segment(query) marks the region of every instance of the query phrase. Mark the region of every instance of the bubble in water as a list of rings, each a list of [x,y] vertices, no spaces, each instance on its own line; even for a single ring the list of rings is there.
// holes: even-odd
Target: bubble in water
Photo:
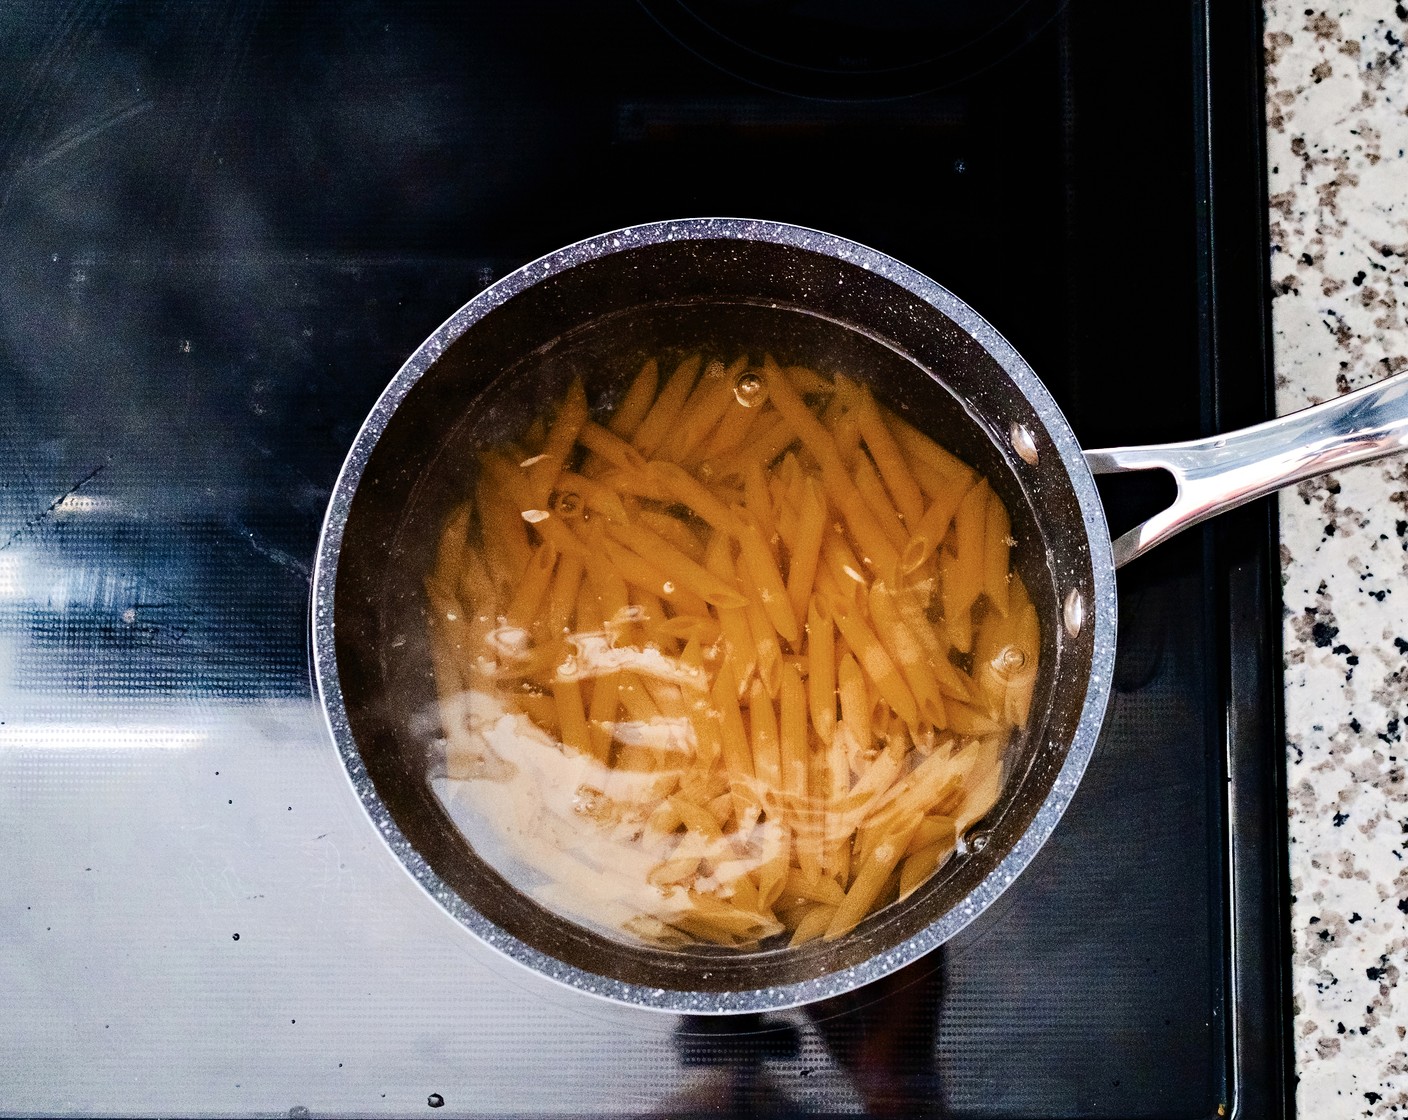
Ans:
[[[567,518],[574,517],[582,511],[583,503],[581,497],[574,491],[562,491],[557,494],[553,503],[553,509],[561,517]]]
[[[763,378],[755,372],[746,372],[737,378],[734,388],[734,395],[739,404],[749,408],[756,407],[764,403],[767,398],[767,387]]]
[[[584,815],[593,815],[598,811],[604,792],[594,787],[586,785],[580,785],[575,792],[572,801],[573,812]]]
[[[993,668],[1001,674],[1010,675],[1019,672],[1025,667],[1027,659],[1023,650],[1014,646],[1007,646],[1002,649],[993,660]]]

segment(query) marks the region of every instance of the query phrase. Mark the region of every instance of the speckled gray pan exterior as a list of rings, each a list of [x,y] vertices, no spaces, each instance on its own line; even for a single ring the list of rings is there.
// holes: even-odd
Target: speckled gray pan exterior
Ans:
[[[1115,580],[1104,514],[1079,448],[1058,408],[1028,365],[991,326],[945,288],[882,253],[834,236],[790,225],[733,219],[697,219],[637,226],[582,241],[526,266],[474,297],[430,337],[394,377],[357,436],[334,491],[321,538],[314,582],[314,659],[321,699],[346,771],[372,822],[408,872],[467,930],[520,964],[582,991],[636,1006],[709,1014],[781,1009],[857,988],[921,957],[976,919],[1031,861],[1062,815],[1091,756],[1108,697],[1116,628]],[[1012,512],[1016,563],[1043,619],[1043,653],[1034,711],[1003,798],[966,851],[906,900],[886,908],[838,941],[751,952],[658,949],[625,942],[559,918],[509,886],[456,832],[427,784],[435,712],[421,588],[440,521],[471,480],[472,449],[522,426],[574,372],[584,372],[593,399],[610,399],[645,354],[693,347],[812,363],[864,377],[882,399],[986,473]],[[1061,604],[1073,588],[1085,598],[1085,623],[1073,636],[1062,623]],[[1039,456],[1033,466],[1014,454],[1009,433],[1016,422],[1033,432]]]

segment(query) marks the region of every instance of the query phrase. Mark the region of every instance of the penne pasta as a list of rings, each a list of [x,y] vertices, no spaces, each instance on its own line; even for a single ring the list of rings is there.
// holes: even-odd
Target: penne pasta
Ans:
[[[807,717],[805,687],[799,665],[793,661],[783,665],[780,700],[779,729],[782,761],[783,787],[791,799],[800,804],[806,797],[809,760]]]
[[[481,476],[480,483],[477,487],[475,504],[485,548],[485,558],[493,580],[501,588],[514,585],[526,567],[532,552],[526,525],[517,509],[504,493],[495,489],[486,477]]]
[[[636,521],[667,541],[673,547],[682,552],[695,562],[699,562],[703,560],[705,546],[699,535],[681,518],[655,509],[644,508],[637,511],[635,515]]]
[[[947,719],[939,685],[921,642],[911,631],[899,612],[894,594],[884,581],[878,580],[869,588],[868,607],[882,645],[897,666],[916,701],[920,715],[932,728],[941,729],[947,726]]]
[[[857,454],[852,461],[856,488],[860,495],[879,522],[882,529],[897,553],[902,553],[910,539],[903,520],[895,508],[873,463],[866,454]]]
[[[983,552],[984,557],[983,576],[983,592],[990,603],[998,613],[1005,615],[1009,607],[1010,549],[1009,542],[1011,530],[1010,520],[1005,507],[997,495],[988,488],[988,499],[985,512]]]
[[[656,398],[658,386],[658,361],[654,358],[649,358],[645,362],[612,415],[609,425],[610,431],[617,436],[627,440],[631,438],[649,411]]]
[[[536,508],[546,508],[548,498],[554,488],[587,417],[587,405],[585,393],[580,378],[574,378],[558,410],[557,416],[548,432],[542,451],[535,456],[529,469],[529,494]]]
[[[797,523],[790,555],[786,589],[794,615],[799,619],[805,618],[815,585],[815,578],[827,525],[827,509],[825,497],[815,479],[803,478],[800,486],[801,496],[797,514]]]
[[[626,471],[644,471],[647,462],[634,447],[613,430],[601,427],[588,419],[583,424],[577,437],[584,448],[604,461],[619,469]]]
[[[553,577],[548,599],[546,626],[548,634],[555,637],[569,633],[576,610],[576,605],[584,573],[584,565],[579,555],[570,552],[559,557]]]
[[[620,492],[599,480],[570,471],[564,470],[558,473],[554,483],[556,493],[550,497],[548,504],[559,517],[570,517],[582,515],[586,511],[594,511],[616,521],[625,521],[629,515]]]
[[[968,829],[1001,808],[1009,742],[1028,722],[1042,653],[1039,615],[1015,570],[1011,520],[995,489],[958,458],[881,405],[862,380],[742,354],[727,362],[688,355],[663,379],[659,359],[648,359],[613,406],[593,401],[591,382],[576,379],[522,431],[476,452],[477,478],[441,521],[424,578],[429,668],[436,687],[448,808],[469,804],[502,848],[479,853],[512,883],[571,919],[671,949],[703,941],[742,952],[844,937],[884,905],[909,896],[947,864]]]
[[[881,410],[881,417],[912,466],[922,464],[943,478],[952,479],[972,476],[972,469],[960,459],[889,410]]]
[[[831,746],[836,720],[837,695],[834,626],[828,608],[818,600],[812,600],[808,607],[807,636],[807,692],[811,726],[822,746]]]
[[[836,909],[823,935],[826,940],[833,940],[851,931],[870,911],[903,854],[919,822],[915,820],[902,825],[876,845],[869,857],[862,862],[844,900]]]
[[[723,658],[733,671],[733,677],[738,687],[747,687],[757,662],[758,646],[754,643],[745,602],[744,608],[719,607],[716,612],[724,645]],[[706,550],[705,563],[707,569],[735,589],[737,585],[728,539],[722,534],[715,534]]]
[[[784,890],[791,851],[790,835],[775,821],[767,819],[759,829],[764,838],[761,847],[764,854],[754,876],[760,906],[770,908],[774,906]]]
[[[837,382],[826,378],[812,368],[804,365],[790,365],[781,370],[798,394],[805,396],[820,396],[831,397],[837,393]]]
[[[585,542],[587,546],[582,555],[586,576],[596,596],[598,606],[594,613],[599,617],[601,626],[616,624],[630,605],[626,576],[618,568],[611,564],[605,554],[605,536],[599,525],[593,521],[585,531]]]
[[[788,875],[782,896],[784,900],[793,898],[800,902],[805,901],[819,902],[832,907],[839,905],[844,900],[845,892],[834,880],[812,877],[807,875],[799,869],[793,869]]]
[[[769,398],[784,418],[790,428],[821,465],[823,480],[852,532],[871,561],[883,572],[893,571],[898,559],[898,552],[890,543],[853,484],[831,435],[809,410],[771,360],[766,359],[763,373],[769,386]]]
[[[468,532],[473,509],[469,502],[462,502],[452,510],[447,518],[439,539],[432,577],[445,586],[454,586],[468,545]]]
[[[481,551],[467,544],[460,555],[460,568],[457,581],[452,576],[446,585],[457,591],[459,598],[471,615],[486,622],[492,620],[498,613],[498,593],[486,562]]]
[[[544,541],[534,552],[505,612],[506,621],[511,625],[526,628],[530,627],[537,616],[551,582],[558,555],[557,549],[549,542]]]
[[[573,678],[553,680],[552,690],[557,712],[557,721],[563,743],[581,755],[593,756],[593,746],[583,707],[580,683]],[[600,760],[605,761],[604,754]]]
[[[609,524],[608,533],[653,567],[659,567],[670,576],[661,582],[662,594],[668,598],[680,587],[686,588],[716,607],[740,608],[746,604],[746,598],[740,591],[709,571],[645,525],[620,522]]]
[[[717,719],[723,760],[730,777],[730,787],[737,821],[741,824],[748,815],[750,809],[761,805],[755,786],[755,772],[752,750],[739,705],[739,685],[726,663],[719,671],[711,697],[712,705],[705,719]]]
[[[766,550],[771,557],[773,566],[778,562],[777,551],[775,543],[779,535],[771,495],[760,464],[751,462],[744,473],[744,503],[748,518],[757,529]]]
[[[818,903],[809,907],[799,916],[789,942],[789,946],[797,946],[820,937],[828,928],[835,914],[836,906]]]
[[[650,464],[647,470],[648,477],[658,485],[660,493],[688,507],[693,513],[716,529],[736,536],[740,528],[739,519],[702,483],[676,464],[657,461]]]
[[[587,718],[588,734],[591,745],[591,754],[603,763],[609,758],[611,745],[614,735],[614,725],[619,703],[620,677],[618,673],[607,673],[600,676],[594,681]]]
[[[750,642],[756,656],[755,671],[770,698],[779,694],[781,669],[783,658],[776,630],[757,595],[749,595],[744,610],[750,634]]]
[[[635,552],[610,539],[602,539],[601,544],[606,560],[625,582],[639,587],[672,603],[690,613],[702,613],[708,610],[707,601],[691,589],[671,578],[666,572]]]
[[[966,485],[945,483],[913,527],[911,535],[902,552],[901,569],[906,575],[912,573],[922,566],[948,534],[957,509],[970,488]]]
[[[752,428],[764,413],[764,409],[745,406],[735,398],[734,403],[726,406],[725,411],[718,424],[694,455],[686,455],[681,461],[687,463],[711,460],[734,451],[748,439]]]
[[[857,422],[861,438],[874,461],[899,514],[911,533],[924,512],[923,498],[918,484],[890,430],[886,425],[868,388],[861,386],[856,410]]]
[[[834,616],[837,627],[871,682],[898,717],[909,727],[916,728],[919,721],[918,707],[913,693],[873,630],[863,619],[858,610],[837,611]]]
[[[644,456],[651,457],[670,433],[698,376],[702,362],[700,354],[694,354],[681,361],[663,387],[631,438],[633,444]]]
[[[731,404],[736,406],[733,383],[743,367],[736,361],[735,367],[726,367],[719,361],[710,362],[682,408],[682,421],[663,449],[665,457],[676,462],[685,461],[693,450],[714,430]]]
[[[791,645],[796,646],[800,637],[800,628],[776,561],[759,527],[753,523],[744,523],[739,538],[741,566],[755,592],[749,599],[756,599],[777,634]]]
[[[752,755],[752,770],[758,780],[766,806],[777,806],[783,787],[782,761],[777,714],[769,696],[761,681],[755,679],[750,687],[748,714]]]
[[[774,409],[770,409],[754,426],[747,443],[730,452],[706,460],[700,464],[698,475],[707,479],[719,479],[735,476],[741,477],[750,463],[756,462],[767,467],[795,441],[796,436],[784,418]]]
[[[859,664],[847,650],[841,658],[837,667],[838,695],[841,718],[836,734],[844,740],[849,754],[866,750],[871,742],[871,707]]]
[[[935,842],[905,856],[900,867],[899,896],[902,899],[908,896],[933,874],[942,859],[954,850],[954,844],[950,842]]]
[[[969,609],[982,590],[985,567],[983,554],[986,534],[986,512],[990,487],[981,482],[965,495],[955,514],[953,532],[955,566],[949,570],[961,578],[955,580],[958,609]]]

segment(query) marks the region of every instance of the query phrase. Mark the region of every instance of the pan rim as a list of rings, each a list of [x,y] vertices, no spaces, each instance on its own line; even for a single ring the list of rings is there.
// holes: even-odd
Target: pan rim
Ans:
[[[457,922],[498,952],[542,977],[614,1003],[675,1013],[717,1015],[781,1010],[848,992],[908,965],[960,932],[1005,891],[1050,836],[1071,800],[1092,755],[1109,698],[1116,634],[1115,570],[1108,528],[1093,477],[1069,424],[1033,369],[992,325],[946,287],[887,254],[854,241],[803,226],[758,219],[692,217],[623,227],[567,245],[519,268],[477,294],[447,318],[407,359],[381,394],[356,434],[330,495],[317,546],[311,589],[312,658],[317,695],[345,773],[362,807],[401,866]],[[1008,375],[1039,417],[1066,470],[1081,513],[1089,552],[1092,585],[1085,623],[1093,628],[1091,665],[1081,713],[1057,775],[1036,814],[1015,845],[958,904],[908,939],[847,969],[790,984],[732,991],[700,991],[648,987],[580,969],[534,948],[493,923],[450,888],[400,830],[374,787],[351,729],[337,667],[334,621],[338,561],[353,500],[373,451],[401,402],[447,348],[483,317],[527,288],[587,262],[666,241],[719,240],[766,241],[841,259],[886,278],[935,308],[973,338]]]

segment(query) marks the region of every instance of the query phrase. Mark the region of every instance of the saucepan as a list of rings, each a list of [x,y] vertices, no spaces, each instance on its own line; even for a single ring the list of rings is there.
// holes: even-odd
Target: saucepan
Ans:
[[[314,573],[313,654],[320,697],[345,770],[370,819],[402,865],[459,924],[510,959],[573,988],[634,1006],[709,1014],[779,1009],[843,993],[896,970],[938,946],[980,915],[1028,865],[1057,825],[1091,757],[1106,709],[1115,654],[1117,568],[1187,526],[1296,481],[1408,447],[1408,374],[1252,429],[1166,446],[1082,451],[1055,402],[1029,365],[986,321],[944,287],[883,253],[839,237],[786,224],[736,219],[693,219],[636,226],[587,239],[527,265],[475,296],[427,339],[393,378],[357,435],[330,499]],[[940,872],[842,937],[747,951],[670,947],[621,939],[565,917],[515,887],[466,839],[430,786],[430,745],[438,734],[424,586],[442,524],[472,481],[475,441],[540,412],[567,368],[625,377],[643,355],[702,342],[739,353],[780,346],[820,364],[862,371],[878,399],[982,472],[1009,510],[1014,565],[1041,620],[1041,651],[1030,716],[1010,761],[1001,797]],[[1167,509],[1112,542],[1093,475],[1150,468],[1173,474],[1178,496]]]

